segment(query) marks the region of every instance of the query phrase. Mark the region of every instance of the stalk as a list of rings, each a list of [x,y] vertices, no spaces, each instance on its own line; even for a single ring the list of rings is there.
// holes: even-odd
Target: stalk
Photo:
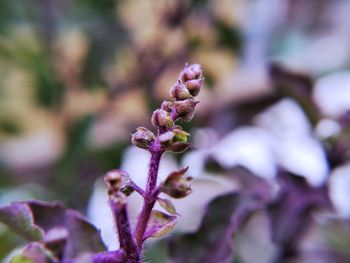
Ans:
[[[198,103],[194,98],[200,91],[203,80],[201,67],[197,64],[186,65],[176,82],[170,90],[171,101],[163,101],[161,107],[155,110],[152,115],[151,120],[152,125],[157,129],[157,136],[151,131],[144,127],[137,128],[131,139],[132,143],[138,147],[149,151],[151,155],[146,186],[144,190],[135,184],[130,178],[127,173],[121,170],[111,170],[105,177],[105,181],[108,187],[108,191],[110,198],[110,205],[114,215],[114,219],[117,227],[120,241],[120,251],[125,256],[124,263],[141,263],[141,255],[144,241],[149,237],[155,236],[155,231],[160,231],[159,226],[149,225],[150,232],[146,233],[154,205],[160,192],[163,192],[174,198],[182,198],[186,196],[191,192],[188,184],[189,178],[183,177],[188,168],[172,172],[164,182],[157,186],[159,166],[162,155],[166,151],[177,153],[181,153],[188,149],[189,145],[187,142],[188,133],[183,131],[182,127],[176,124],[177,120],[189,121],[193,118],[195,107]],[[131,231],[127,210],[127,197],[134,191],[138,192],[143,198],[143,206],[138,218],[134,232]],[[164,222],[163,228],[172,227],[176,217],[168,215],[159,211],[155,211],[155,216],[161,218]],[[99,255],[101,261],[93,261],[96,263],[120,262],[116,256],[110,253]]]
[[[160,161],[163,151],[157,148],[153,151],[151,151],[151,159],[149,167],[146,189],[144,198],[144,202],[142,210],[140,213],[134,234],[137,247],[141,251],[143,238],[150,216],[152,210],[156,200],[156,196],[154,195],[156,191],[158,173]]]

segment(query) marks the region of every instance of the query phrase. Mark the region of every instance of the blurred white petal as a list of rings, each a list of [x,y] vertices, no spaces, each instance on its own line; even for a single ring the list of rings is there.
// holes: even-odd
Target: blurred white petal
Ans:
[[[188,171],[188,175],[194,178],[197,178],[204,175],[205,173],[205,161],[210,154],[211,153],[211,149],[205,149],[201,150],[195,150],[190,152],[185,155],[182,161],[183,166],[185,167],[189,167]]]
[[[341,131],[341,125],[337,122],[333,120],[329,119],[323,119],[317,124],[315,132],[319,138],[324,139],[334,136],[340,133]]]
[[[350,71],[344,71],[342,72],[332,73],[318,79],[316,83],[313,95],[316,102],[324,114],[330,117],[336,118],[350,109]]]
[[[238,165],[244,166],[253,172],[253,173],[266,179],[273,179],[276,173],[275,160],[273,154],[270,139],[267,133],[262,128],[247,127],[236,130],[225,137],[213,148],[211,154],[224,168],[231,168]]]
[[[35,133],[31,134],[21,137],[1,142],[0,153],[0,158],[9,166],[14,169],[24,169],[37,166],[46,165],[53,162],[58,159],[61,155],[64,149],[63,139],[59,131],[52,129],[48,129]]]
[[[336,169],[331,173],[329,185],[330,197],[338,213],[343,217],[350,218],[350,201],[349,203],[350,197],[350,163],[342,166]]]
[[[310,37],[298,33],[296,34],[289,34],[289,38],[287,42],[288,47],[285,53],[280,55],[278,59],[286,66],[299,70],[317,73],[322,73],[336,69],[340,67],[345,66],[350,57],[350,51],[348,47],[350,43],[348,37],[344,35],[336,33],[329,33]],[[333,52],[324,52],[327,50],[331,50]]]
[[[267,130],[277,136],[282,137],[280,138],[286,137],[304,135],[311,133],[311,127],[303,111],[296,102],[290,99],[283,99],[260,114],[256,117],[254,122],[259,126]]]
[[[113,217],[112,213],[108,204],[108,200],[107,189],[104,184],[103,180],[98,180],[95,184],[93,192],[90,198],[89,203],[87,209],[87,215],[91,223],[101,231],[101,236],[109,251],[118,249],[119,245],[116,228],[114,224]]]
[[[134,146],[130,146],[132,147],[127,148],[123,156],[122,161],[121,169],[127,172],[135,183],[137,183],[140,187],[144,188],[147,180],[148,167],[150,160],[150,153],[143,149],[138,148]],[[174,170],[178,169],[175,159],[170,155],[172,154],[165,153],[162,158],[160,163],[159,174],[159,180],[165,179],[168,174]]]
[[[305,136],[305,137],[294,138],[290,138],[276,142],[276,148],[279,158],[280,163],[283,167],[289,171],[302,176],[305,177],[309,184],[313,186],[318,186],[322,185],[325,181],[327,177],[328,173],[328,167],[326,158],[324,153],[322,147],[318,141],[310,137]]]
[[[311,127],[304,113],[297,103],[290,99],[284,99],[257,116],[255,120],[256,124],[266,129],[270,134],[274,147],[275,154],[280,165],[289,171],[305,177],[310,184],[314,186],[318,186],[325,182],[328,172],[328,166],[325,154],[321,144],[311,135]]]
[[[217,175],[213,176],[205,176],[195,179],[191,184],[193,192],[188,196],[182,199],[171,199],[175,206],[178,213],[180,214],[176,228],[177,231],[186,232],[193,232],[197,230],[200,225],[203,216],[206,208],[208,204],[211,200],[217,196],[233,191],[237,188],[235,184],[226,177]]]

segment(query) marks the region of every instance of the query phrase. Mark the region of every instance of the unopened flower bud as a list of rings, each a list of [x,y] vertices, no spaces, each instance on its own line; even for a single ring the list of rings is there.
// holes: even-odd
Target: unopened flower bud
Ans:
[[[199,93],[202,85],[203,79],[193,79],[195,80],[190,80],[186,82],[185,81],[185,85],[189,92],[191,96],[197,96]]]
[[[151,131],[146,128],[142,127],[138,127],[136,132],[132,135],[132,143],[138,147],[141,148],[145,149],[149,149],[152,144],[155,140],[155,135]]]
[[[110,171],[104,176],[104,181],[108,188],[108,192],[109,196],[117,199],[124,202],[123,199],[128,195],[130,195],[133,190],[134,189],[130,189],[129,182],[130,182],[130,178],[127,172],[124,171],[119,169],[115,169]]]
[[[171,113],[174,107],[174,102],[170,101],[163,101],[163,103],[161,105],[161,109],[170,113],[170,111]]]
[[[104,177],[104,181],[108,188],[108,189],[109,194],[112,194],[114,192],[118,192],[120,189],[122,181],[122,177],[125,175],[127,175],[127,173],[123,171],[118,169],[116,169],[109,171]]]
[[[186,143],[187,141],[187,137],[191,135],[185,131],[181,130],[183,129],[175,128],[177,129],[173,129],[172,131],[174,134],[175,135],[173,139],[174,142]]]
[[[193,179],[190,177],[186,177],[183,175],[187,172],[188,168],[188,167],[178,171],[172,172],[167,178],[164,183],[162,183],[160,187],[161,191],[165,193],[174,198],[182,198],[190,194],[192,191],[191,187],[189,182]]]
[[[188,99],[192,97],[190,93],[189,89],[187,89],[185,85],[180,83],[177,83],[173,85],[170,91],[170,96],[177,100],[181,100]]]
[[[181,82],[185,82],[189,80],[195,79],[195,72],[194,74],[188,66],[186,66],[182,72],[180,74],[180,78],[179,78]]]
[[[185,82],[190,81],[188,80],[198,79],[202,77],[202,70],[200,65],[198,64],[194,64],[190,65],[187,65],[184,69],[180,74],[180,78],[179,76],[180,81],[184,83]]]
[[[153,126],[157,127],[158,128],[165,128],[169,129],[169,128],[173,127],[174,124],[169,112],[165,111],[161,109],[158,109],[153,112],[151,120]]]
[[[189,121],[193,118],[195,109],[195,106],[200,102],[193,99],[187,99],[183,101],[175,101],[173,107],[175,108],[177,116],[177,118],[181,118],[185,121]]]
[[[197,79],[202,77],[202,69],[200,65],[198,64],[193,64],[189,66],[191,71],[195,74],[195,78],[197,78]]]

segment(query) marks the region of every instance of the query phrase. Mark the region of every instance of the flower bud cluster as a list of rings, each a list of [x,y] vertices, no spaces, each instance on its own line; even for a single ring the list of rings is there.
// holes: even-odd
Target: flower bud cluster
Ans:
[[[177,97],[176,94],[172,95],[172,91],[173,89],[177,89],[176,87],[182,86],[185,90],[186,88],[188,92],[191,96],[196,96],[199,94],[203,80],[202,72],[201,67],[199,64],[193,64],[191,65],[186,65],[185,69],[181,72],[178,81],[173,87],[171,91],[171,96],[178,100],[181,100],[190,98],[191,97],[181,98]]]
[[[158,129],[158,138],[152,132],[147,129],[142,127],[137,129],[136,133],[132,134],[132,143],[141,148],[150,150],[155,143],[156,143],[164,150],[175,152],[183,152],[188,148],[187,137],[189,134],[182,130],[180,126],[175,125],[176,121],[181,119],[185,121],[189,121],[193,118],[196,105],[200,102],[193,98],[199,94],[203,81],[202,69],[199,64],[194,64],[186,66],[180,74],[177,81],[170,90],[170,96],[174,99],[171,101],[165,101],[161,104],[161,108],[154,111],[152,115],[151,122],[154,127]]]
[[[185,121],[189,121],[193,118],[195,106],[198,104],[198,101],[194,100],[194,97],[198,95],[200,91],[203,81],[203,77],[201,68],[199,64],[194,64],[190,65],[187,65],[182,72],[181,72],[177,81],[172,87],[170,91],[170,95],[175,101],[164,101],[161,108],[165,111],[171,112],[175,120],[176,119],[180,118]]]

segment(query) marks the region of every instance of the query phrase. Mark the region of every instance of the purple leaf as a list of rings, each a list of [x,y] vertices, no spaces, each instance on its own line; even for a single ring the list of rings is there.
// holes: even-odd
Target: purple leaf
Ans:
[[[56,202],[50,202],[52,203],[42,201],[34,200],[33,201],[29,201],[25,202],[29,206],[31,211],[33,215],[34,223],[44,230],[46,232],[50,230],[51,228],[55,227],[64,226],[64,218],[66,209],[62,203]]]
[[[281,246],[281,251],[280,258],[288,258],[293,256],[296,252],[296,245],[307,229],[312,220],[312,212],[316,209],[322,208],[331,209],[331,203],[328,197],[328,192],[326,186],[315,188],[308,185],[304,178],[285,172],[281,172],[279,176],[281,187],[279,195],[273,203],[268,208],[268,212],[270,220],[272,233],[272,240],[276,243]]]
[[[50,252],[41,244],[36,242],[32,242],[34,243],[31,243],[26,246],[21,254],[16,256],[11,259],[11,263],[55,263],[56,261],[50,257]]]
[[[22,237],[30,241],[39,241],[43,239],[44,233],[42,229],[37,226],[34,222],[34,218],[29,206],[24,203],[14,203],[14,204],[0,208],[0,221],[9,227],[13,231]]]
[[[65,249],[64,254],[65,258],[72,258],[78,255],[83,252],[100,252],[105,251],[105,247],[101,238],[99,231],[84,218],[81,214],[76,211],[72,210],[66,210],[65,217],[65,225],[68,231],[69,235]]]
[[[65,246],[67,242],[68,236],[68,232],[66,228],[62,227],[53,227],[45,235],[43,243],[44,243],[46,248],[52,252],[58,259],[62,259]]]
[[[0,221],[6,224],[9,228],[23,237],[30,241],[40,241],[46,248],[50,250],[58,260],[72,258],[83,252],[100,252],[105,250],[99,231],[84,218],[79,212],[65,208],[61,203],[51,203],[39,201],[29,201],[27,202],[13,203],[12,205],[0,208]]]
[[[302,253],[293,261],[289,261],[287,262],[307,263],[311,263],[309,262],[316,263],[328,263],[332,262],[337,263],[349,263],[350,259],[349,255],[342,254],[334,251],[322,250],[317,250],[315,251],[307,251]]]
[[[227,263],[232,262],[233,248],[233,236],[241,224],[246,220],[247,216],[261,206],[257,199],[250,195],[234,193],[230,193],[216,198],[210,202],[207,212],[202,221],[201,226],[197,232],[176,237],[171,239],[169,244],[171,263],[189,263],[206,262]]]

